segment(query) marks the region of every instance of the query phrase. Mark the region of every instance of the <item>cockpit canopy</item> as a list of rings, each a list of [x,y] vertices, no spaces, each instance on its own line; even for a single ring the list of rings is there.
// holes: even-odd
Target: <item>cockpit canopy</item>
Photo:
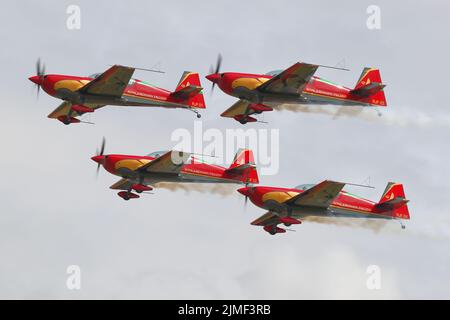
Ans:
[[[313,187],[314,186],[316,185],[314,184],[303,184],[296,186],[295,189],[302,190],[304,191],[309,189]]]
[[[100,76],[103,73],[96,73],[89,76],[89,77],[93,79],[94,79]],[[128,85],[131,85],[136,82],[136,80],[131,78],[129,81]]]
[[[283,70],[279,69],[281,70],[277,70],[271,71],[266,73],[265,75],[271,76],[273,77],[281,73]]]
[[[157,151],[153,152],[147,155],[149,157],[159,158],[161,156],[168,152],[169,151]]]

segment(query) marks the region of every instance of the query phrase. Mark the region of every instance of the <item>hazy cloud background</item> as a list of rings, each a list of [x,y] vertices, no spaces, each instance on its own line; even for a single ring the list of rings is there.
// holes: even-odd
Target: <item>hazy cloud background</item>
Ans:
[[[325,2],[275,1],[128,1],[22,1],[2,4],[0,15],[2,118],[0,130],[2,179],[0,186],[0,298],[431,298],[450,298],[448,271],[450,260],[450,236],[448,143],[450,128],[448,95],[449,45],[445,38],[450,25],[450,4],[445,1],[412,2],[364,1]],[[280,128],[280,170],[278,175],[261,178],[263,184],[289,186],[328,179],[362,182],[369,176],[376,189],[348,189],[377,201],[389,180],[404,182],[412,218],[404,231],[394,221],[377,234],[370,230],[308,223],[295,227],[298,232],[272,237],[248,223],[265,212],[251,205],[244,211],[242,197],[179,191],[157,190],[155,194],[136,201],[124,202],[107,188],[118,179],[102,171],[95,180],[95,164],[90,160],[104,135],[108,139],[107,152],[142,154],[171,147],[170,135],[175,128],[193,129],[194,114],[182,110],[106,108],[91,116],[96,125],[64,125],[45,116],[61,102],[43,93],[37,101],[35,90],[27,78],[34,73],[34,64],[38,57],[45,61],[48,73],[84,75],[100,72],[115,63],[144,67],[160,64],[166,75],[137,72],[135,76],[165,88],[174,88],[184,70],[193,70],[205,75],[220,51],[224,57],[223,70],[261,73],[290,66],[298,60],[329,65],[344,61],[350,72],[320,69],[317,75],[352,87],[364,66],[380,67],[389,105],[381,117],[357,118],[283,111],[268,113],[263,117],[269,124],[255,124],[256,128]],[[208,107],[202,118],[204,128],[241,128],[237,122],[220,118],[219,114],[236,100],[217,90],[210,98],[208,81],[203,79]],[[82,291],[66,290],[66,267],[72,264],[80,265],[82,272]],[[366,289],[366,267],[372,264],[380,265],[382,275],[382,290]],[[66,9],[71,3],[81,7],[81,30],[70,31],[66,27]],[[366,9],[371,3],[381,7],[381,31],[366,29]]]

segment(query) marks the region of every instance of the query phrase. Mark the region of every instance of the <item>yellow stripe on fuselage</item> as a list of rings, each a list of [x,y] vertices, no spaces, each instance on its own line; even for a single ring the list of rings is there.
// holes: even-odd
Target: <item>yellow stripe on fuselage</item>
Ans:
[[[246,78],[242,77],[244,78],[239,78],[233,81],[231,85],[233,89],[240,87],[244,87],[250,90],[254,90],[255,89],[270,79],[266,78]]]
[[[88,80],[59,80],[61,81],[57,81],[54,85],[54,90],[57,91],[61,89],[66,89],[71,91],[74,92],[78,90],[91,81]]]

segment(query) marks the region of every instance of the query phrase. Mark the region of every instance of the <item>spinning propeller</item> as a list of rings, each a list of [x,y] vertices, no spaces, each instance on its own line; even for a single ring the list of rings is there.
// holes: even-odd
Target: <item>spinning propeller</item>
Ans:
[[[36,76],[32,77],[30,77],[30,80],[34,82],[36,84],[37,88],[37,96],[39,96],[41,86],[44,79],[45,73],[45,66],[41,61],[39,57],[38,60],[36,62]]]
[[[96,171],[96,175],[98,176],[100,166],[104,164],[105,156],[104,158],[104,153],[106,141],[104,137],[103,137],[101,146],[100,151],[97,148],[96,154],[97,155],[91,158],[98,163]]]
[[[245,188],[248,188],[249,184],[249,177],[250,169],[247,169],[246,171]],[[244,210],[248,209],[247,208],[248,200],[249,197],[247,192],[244,196],[245,196],[244,205]]]
[[[210,67],[209,74],[218,74],[220,71],[220,69],[222,61],[222,55],[219,53],[217,60],[215,70],[214,67],[211,65]],[[213,82],[211,90],[211,92],[213,92],[216,84],[217,83]]]

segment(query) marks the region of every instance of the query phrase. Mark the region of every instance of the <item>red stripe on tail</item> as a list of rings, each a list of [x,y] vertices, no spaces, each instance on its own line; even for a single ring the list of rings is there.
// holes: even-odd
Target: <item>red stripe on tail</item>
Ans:
[[[409,200],[406,200],[403,185],[399,183],[389,182],[378,204],[376,204],[374,209],[374,213],[390,216],[394,218],[405,219],[410,219],[409,211],[407,204]]]
[[[229,168],[224,172],[233,179],[238,180],[244,183],[249,184],[255,184],[259,183],[259,180],[257,171],[252,150],[246,149],[240,149],[236,154],[232,163]]]
[[[382,82],[380,73],[378,69],[370,68],[364,68],[364,69],[354,89],[349,92],[356,98],[356,99],[369,104],[377,106],[387,106],[387,103],[383,89],[385,86]]]

